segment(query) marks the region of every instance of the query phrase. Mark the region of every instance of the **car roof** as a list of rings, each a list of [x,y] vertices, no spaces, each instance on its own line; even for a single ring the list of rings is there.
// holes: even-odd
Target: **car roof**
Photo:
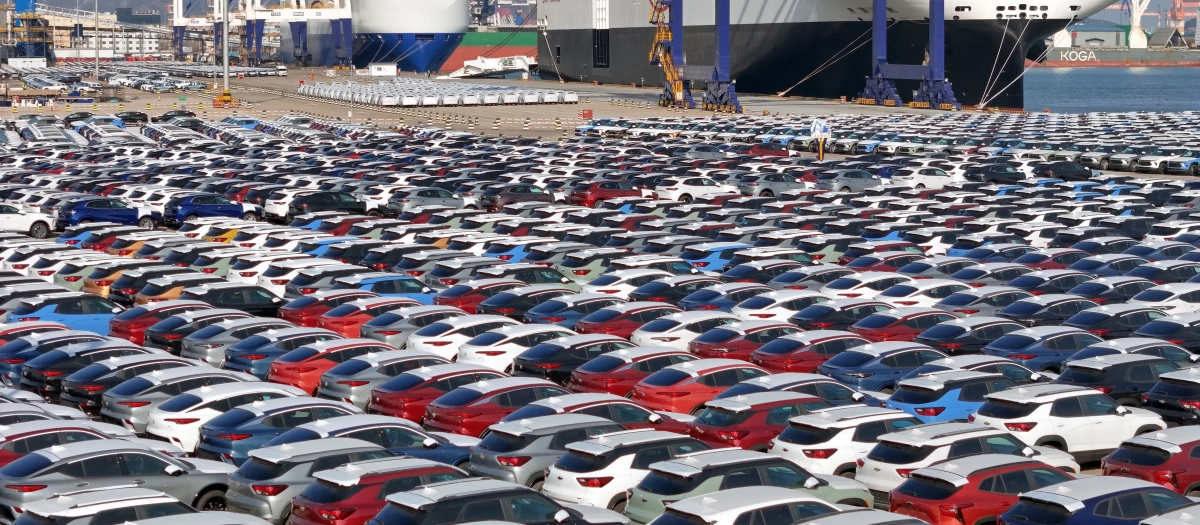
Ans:
[[[1150,488],[1161,488],[1156,484],[1142,480],[1117,476],[1095,476],[1075,479],[1020,494],[1021,499],[1032,499],[1061,506],[1072,513],[1081,509],[1085,506],[1082,502],[1098,497],[1130,490]]]
[[[78,518],[92,515],[101,510],[136,505],[177,502],[178,500],[162,492],[146,488],[123,487],[86,490],[57,494],[50,498],[25,504],[24,510],[38,516],[47,517]]]
[[[542,433],[553,429],[610,424],[614,424],[611,420],[585,414],[567,413],[561,413],[499,423],[490,426],[491,431],[518,436]]]
[[[979,472],[996,468],[1017,465],[1040,466],[1047,466],[1040,461],[1022,456],[1005,454],[982,454],[961,457],[942,462],[916,470],[914,474],[930,477],[951,483],[957,487],[961,487],[967,483],[967,477]]]
[[[830,408],[809,414],[797,416],[790,419],[790,423],[826,429],[833,428],[852,428],[867,420],[872,421],[879,420],[907,418],[911,416],[902,411],[894,409],[856,405],[849,405]]]
[[[819,397],[792,391],[766,391],[707,401],[704,406],[712,408],[718,408],[734,412],[740,412],[753,409],[758,406],[783,402],[794,401],[798,402],[805,401],[820,401]]]
[[[327,470],[320,471],[313,474],[313,477],[336,485],[348,487],[358,485],[363,477],[422,469],[439,469],[456,468],[446,464],[430,460],[406,456],[399,457],[386,457],[349,463]]]
[[[768,459],[775,457],[760,452],[731,448],[719,448],[682,455],[670,460],[655,463],[650,466],[651,470],[664,472],[684,477],[690,477],[701,473],[705,468],[716,466]]]
[[[515,490],[532,490],[525,487],[508,482],[486,478],[466,478],[462,479],[424,485],[418,490],[395,493],[387,496],[386,500],[391,503],[414,509],[420,509],[436,503],[443,499],[474,494],[485,494],[495,492],[505,492]]]
[[[296,407],[311,406],[334,406],[351,409],[351,413],[362,413],[355,405],[339,401],[303,396],[285,397],[253,402],[235,407],[249,412],[258,416],[267,415],[276,412]]]
[[[502,377],[500,378],[490,379],[464,385],[458,388],[474,390],[481,393],[493,392],[504,389],[531,386],[556,386],[552,382],[542,379],[527,377]]]
[[[1088,387],[1060,384],[1036,384],[1017,387],[990,394],[986,396],[989,400],[999,400],[1020,403],[1036,402],[1041,403],[1053,401],[1058,399],[1098,392]]]
[[[366,449],[378,450],[383,449],[380,445],[358,439],[340,437],[326,438],[304,441],[254,449],[249,452],[250,457],[277,464],[292,461],[305,461],[314,457],[320,457],[335,453]]]
[[[148,447],[129,441],[118,439],[101,439],[84,441],[61,445],[57,445],[34,452],[34,454],[40,454],[55,462],[65,459],[86,455],[111,451],[127,450],[140,451],[151,451]]]
[[[1084,359],[1069,361],[1065,364],[1070,367],[1074,367],[1087,368],[1097,370],[1103,370],[1113,366],[1132,363],[1151,361],[1161,361],[1166,360],[1159,356],[1140,354],[1123,354],[1117,354],[1098,356]]]
[[[964,422],[943,422],[918,426],[880,436],[880,440],[913,446],[920,446],[927,445],[940,446],[950,443],[967,434],[976,433],[989,433],[1002,432],[998,429]]]
[[[956,369],[924,373],[916,377],[900,380],[899,385],[931,390],[943,390],[948,383],[977,379],[994,379],[1003,378],[1002,374]]]
[[[569,450],[595,456],[599,456],[610,452],[620,447],[662,441],[666,441],[682,439],[689,439],[686,435],[671,432],[648,429],[634,429],[603,434],[584,441],[579,441],[567,444],[566,448]]]
[[[185,392],[196,395],[205,400],[212,400],[239,394],[265,390],[289,392],[293,395],[304,395],[303,391],[293,386],[267,382],[250,381],[246,382],[235,382],[206,386]]]
[[[830,503],[789,488],[771,486],[749,486],[724,490],[671,503],[667,507],[674,511],[699,517],[712,524],[719,516],[727,514],[731,516],[768,505],[792,503],[806,501],[816,502],[826,506],[832,506]]]

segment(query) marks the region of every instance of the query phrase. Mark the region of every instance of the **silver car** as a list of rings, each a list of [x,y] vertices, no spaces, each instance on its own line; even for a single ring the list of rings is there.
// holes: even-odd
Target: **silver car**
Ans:
[[[798,189],[805,189],[808,185],[789,173],[761,173],[743,176],[738,182],[737,186],[740,192],[744,195],[771,197],[779,195],[781,192]]]
[[[366,354],[343,362],[323,374],[318,384],[317,397],[348,402],[364,409],[371,398],[371,391],[377,386],[402,373],[419,368],[449,363],[448,359],[431,353],[413,350],[398,350],[392,351]]]
[[[144,488],[114,488],[98,490],[85,489],[64,494],[32,503],[23,509],[25,514],[38,518],[36,522],[46,525],[89,525],[95,521],[97,525],[138,521],[143,518],[149,519],[198,513],[196,509],[163,492]]]
[[[498,423],[489,427],[489,431],[479,444],[474,447],[467,469],[472,475],[488,477],[520,484],[539,490],[544,482],[545,471],[566,453],[566,444],[587,440],[602,434],[623,431],[624,427],[608,419],[588,415],[571,413],[550,415],[516,421]],[[529,458],[518,465],[506,460],[510,455]]]
[[[456,209],[466,208],[466,202],[464,198],[441,188],[424,187],[400,189],[392,193],[387,204],[389,215],[394,216],[415,208],[431,206],[444,206]]]
[[[291,499],[299,495],[314,479],[310,473],[333,469],[347,463],[389,457],[393,455],[379,445],[352,438],[329,438],[256,449],[250,452],[248,460],[230,475],[226,498],[228,511],[251,515],[281,525],[286,524],[291,513]]]
[[[257,317],[227,320],[205,327],[183,338],[180,356],[199,360],[218,368],[223,367],[227,348],[253,335],[273,329],[293,328],[293,324],[283,320]]]
[[[863,170],[847,169],[835,169],[822,172],[817,176],[815,188],[833,191],[852,192],[861,192],[868,188],[884,185],[880,177]]]
[[[451,306],[431,305],[423,305],[403,308],[383,314],[365,323],[360,330],[360,337],[372,339],[385,343],[397,348],[402,348],[412,333],[427,325],[452,317],[467,315],[463,310]]]
[[[124,440],[111,439],[86,441],[57,446],[31,453],[7,465],[0,477],[0,505],[10,512],[15,508],[27,508],[29,504],[55,495],[78,490],[82,484],[90,489],[140,484],[153,487],[196,508],[218,507],[225,497],[225,486],[235,467],[218,462],[196,459],[181,461],[139,444]]]
[[[201,366],[196,366],[154,371],[129,379],[104,393],[101,405],[101,421],[122,426],[140,436],[144,437],[151,410],[166,400],[190,390],[213,385],[233,382],[254,381],[254,377],[247,374]]]

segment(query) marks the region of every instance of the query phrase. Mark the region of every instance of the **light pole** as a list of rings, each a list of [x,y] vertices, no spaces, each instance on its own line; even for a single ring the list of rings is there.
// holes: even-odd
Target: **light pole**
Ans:
[[[94,19],[95,27],[95,55],[94,74],[96,79],[99,80],[100,47],[101,37],[98,4],[100,0],[95,0],[95,7]]]
[[[228,0],[216,0],[221,6],[221,16],[222,48],[221,52],[223,56],[222,63],[222,75],[223,79],[222,92],[217,101],[227,106],[233,103],[233,98],[230,93],[229,82],[229,31]]]

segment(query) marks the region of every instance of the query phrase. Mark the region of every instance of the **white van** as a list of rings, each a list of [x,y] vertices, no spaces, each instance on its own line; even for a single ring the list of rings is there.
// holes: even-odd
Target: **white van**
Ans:
[[[287,76],[287,67],[281,65],[276,67],[276,75],[279,76]]]

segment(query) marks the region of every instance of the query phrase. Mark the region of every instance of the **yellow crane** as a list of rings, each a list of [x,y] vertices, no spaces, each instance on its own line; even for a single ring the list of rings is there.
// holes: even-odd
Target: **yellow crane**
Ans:
[[[658,65],[662,67],[665,77],[664,90],[659,99],[659,106],[671,106],[694,107],[691,97],[690,90],[686,89],[679,68],[675,63],[672,53],[673,45],[683,45],[676,41],[670,22],[672,0],[649,0],[651,9],[650,14],[650,23],[656,27],[656,33],[649,56],[650,65]],[[677,12],[674,16],[682,16],[682,12]]]

